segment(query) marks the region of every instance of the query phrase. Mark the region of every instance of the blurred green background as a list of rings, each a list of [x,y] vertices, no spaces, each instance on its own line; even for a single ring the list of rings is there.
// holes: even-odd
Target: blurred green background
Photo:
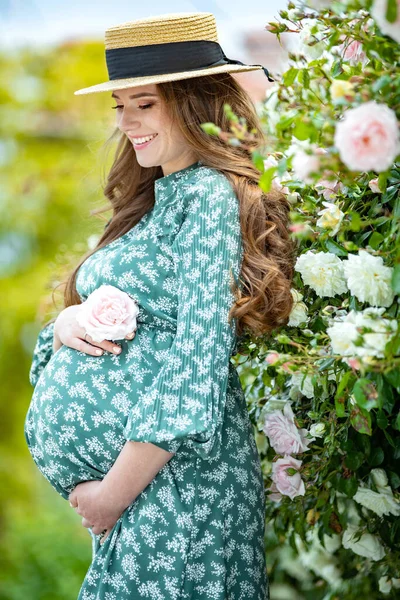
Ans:
[[[0,311],[0,365],[2,385],[0,407],[1,480],[0,493],[0,600],[69,600],[76,598],[91,559],[91,536],[81,524],[81,519],[53,489],[36,468],[27,448],[24,436],[24,420],[33,391],[28,377],[32,354],[37,335],[43,324],[62,309],[62,287],[57,290],[52,301],[52,291],[88,249],[94,237],[99,235],[112,212],[96,217],[90,211],[105,204],[101,185],[113,154],[111,145],[106,152],[104,143],[113,131],[115,114],[110,107],[114,104],[108,94],[73,96],[76,90],[108,79],[104,58],[104,47],[101,42],[81,43],[66,42],[49,50],[22,49],[0,53],[0,276],[1,280]]]

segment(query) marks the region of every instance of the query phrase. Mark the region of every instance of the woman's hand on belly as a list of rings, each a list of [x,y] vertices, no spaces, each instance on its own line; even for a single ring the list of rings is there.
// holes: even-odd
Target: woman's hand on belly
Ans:
[[[118,355],[121,351],[121,346],[113,341],[105,340],[101,342],[96,342],[88,335],[85,340],[85,330],[78,323],[76,319],[76,313],[80,310],[81,304],[69,306],[60,312],[54,324],[54,336],[53,349],[55,353],[62,345],[65,345],[82,352],[95,356],[101,355],[106,351]],[[124,338],[131,341],[135,335],[135,330]]]
[[[69,496],[69,503],[82,518],[82,525],[91,529],[96,536],[106,530],[106,537],[124,511],[107,501],[107,497],[101,493],[102,489],[101,485],[101,481],[86,481],[78,484]]]

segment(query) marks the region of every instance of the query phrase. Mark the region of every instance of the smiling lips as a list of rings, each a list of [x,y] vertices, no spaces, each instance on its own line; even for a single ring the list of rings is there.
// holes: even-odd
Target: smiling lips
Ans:
[[[129,137],[133,143],[135,149],[144,148],[148,146],[158,134],[152,134],[152,135],[141,137],[133,138],[135,137],[129,136]]]

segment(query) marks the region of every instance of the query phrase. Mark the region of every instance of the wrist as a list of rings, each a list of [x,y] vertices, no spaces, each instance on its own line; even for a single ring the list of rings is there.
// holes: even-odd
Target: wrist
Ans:
[[[101,505],[107,510],[107,509],[119,514],[122,514],[127,507],[133,502],[135,498],[124,498],[121,494],[121,490],[111,485],[106,479],[107,475],[101,482],[97,492],[98,496],[98,500]]]

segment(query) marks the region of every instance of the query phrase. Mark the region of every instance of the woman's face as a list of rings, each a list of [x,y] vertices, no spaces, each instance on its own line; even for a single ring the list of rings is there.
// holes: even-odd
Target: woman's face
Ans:
[[[167,112],[167,108],[158,93],[156,84],[152,84],[131,88],[115,90],[111,95],[116,101],[116,126],[127,135],[133,145],[138,163],[144,167],[162,166],[164,176],[197,162],[197,158],[187,144],[179,130],[173,125]]]

